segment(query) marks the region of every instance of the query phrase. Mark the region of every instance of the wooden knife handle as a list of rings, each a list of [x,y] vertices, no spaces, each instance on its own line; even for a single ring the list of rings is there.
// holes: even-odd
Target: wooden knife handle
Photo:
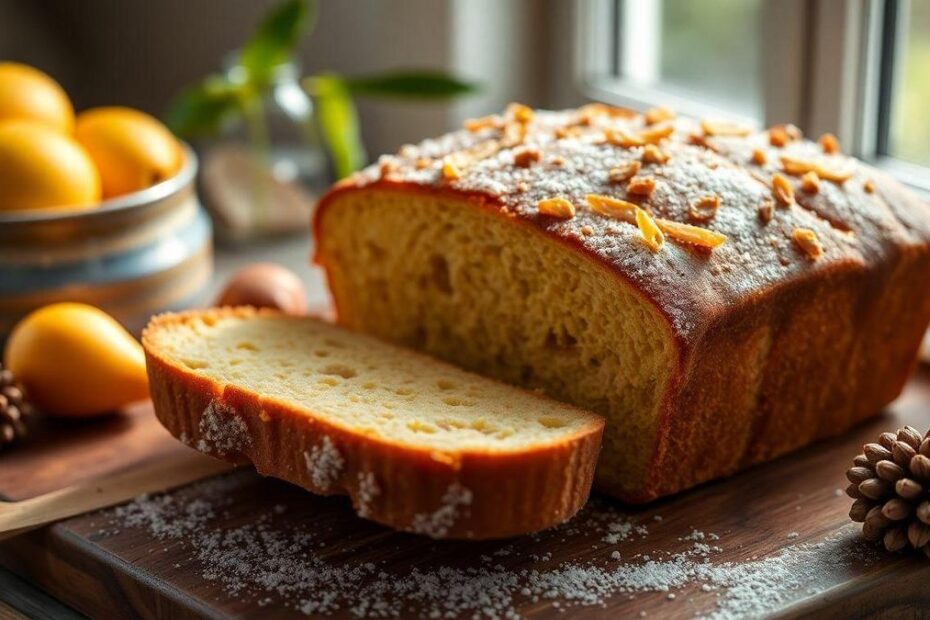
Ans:
[[[142,494],[162,491],[184,485],[229,470],[233,466],[195,452],[191,452],[139,465],[130,469],[68,487],[29,499],[16,502],[0,502],[0,540],[64,519],[124,502]]]

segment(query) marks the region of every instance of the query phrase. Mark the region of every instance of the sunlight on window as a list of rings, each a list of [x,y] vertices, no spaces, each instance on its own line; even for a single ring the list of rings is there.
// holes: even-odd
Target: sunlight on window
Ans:
[[[747,116],[761,117],[760,38],[761,0],[625,0],[621,5],[620,18],[621,30],[619,67],[621,76],[637,84],[696,99]]]
[[[930,165],[930,78],[930,0],[912,0],[904,5],[910,9],[903,22],[905,26],[899,36],[904,37],[899,46],[897,86],[892,105],[890,151],[892,155],[919,164]]]

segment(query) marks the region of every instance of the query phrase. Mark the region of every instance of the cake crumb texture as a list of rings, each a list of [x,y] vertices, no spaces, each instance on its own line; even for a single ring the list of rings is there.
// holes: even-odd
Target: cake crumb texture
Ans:
[[[532,532],[561,523],[582,507],[590,489],[604,421],[592,413],[467,372],[440,361],[309,318],[290,317],[274,312],[242,308],[197,311],[154,318],[143,337],[156,415],[171,432],[205,453],[237,463],[251,462],[265,475],[280,477],[320,494],[349,493],[359,514],[391,526],[438,538],[489,538]]]

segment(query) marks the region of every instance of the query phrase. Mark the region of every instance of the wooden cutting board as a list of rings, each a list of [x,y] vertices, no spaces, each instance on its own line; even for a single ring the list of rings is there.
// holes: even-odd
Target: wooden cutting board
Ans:
[[[170,499],[136,503],[119,515],[109,511],[81,516],[0,544],[0,563],[91,617],[302,617],[329,594],[340,597],[335,617],[351,617],[350,606],[371,601],[374,586],[407,587],[407,593],[387,600],[403,603],[391,610],[413,616],[441,608],[444,600],[472,587],[472,595],[510,593],[512,610],[526,617],[681,617],[718,612],[786,617],[930,617],[930,560],[876,552],[859,541],[846,515],[851,501],[838,490],[846,486],[844,471],[863,443],[875,440],[880,432],[908,423],[924,430],[930,425],[930,370],[922,368],[890,411],[847,435],[645,508],[622,507],[600,497],[583,516],[553,532],[509,541],[477,543],[441,542],[394,532],[355,517],[344,497],[319,498],[282,482],[262,478],[246,469],[169,494]],[[146,406],[100,424],[79,424],[40,442],[37,448],[0,456],[0,492],[8,498],[23,498],[145,459],[170,458],[186,449],[163,432]],[[703,543],[713,549],[688,557],[716,568],[732,562],[733,583],[704,579],[665,591],[608,592],[594,605],[564,600],[572,566],[591,569],[578,593],[590,593],[600,583],[615,579],[618,567],[643,565],[650,557],[662,571]],[[559,580],[555,599],[539,595],[531,572]],[[411,580],[411,574],[439,576],[437,581]],[[161,520],[164,512],[177,513],[173,519]],[[317,570],[321,581],[307,586]],[[649,531],[628,531],[626,523]],[[469,618],[480,606],[459,614]]]

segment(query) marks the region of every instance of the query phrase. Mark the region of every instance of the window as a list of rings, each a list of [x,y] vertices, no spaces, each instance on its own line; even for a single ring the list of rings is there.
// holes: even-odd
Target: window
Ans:
[[[762,0],[621,0],[615,4],[617,36],[614,41],[616,58],[614,77],[642,93],[650,91],[678,98],[687,98],[743,116],[762,119],[759,40]]]
[[[884,154],[915,164],[930,166],[930,0],[911,0],[903,2],[889,2],[886,8],[885,24],[887,41],[884,48],[887,59],[883,64],[887,73],[882,91],[886,93],[886,126],[882,128],[888,135],[878,143]]]
[[[829,131],[839,136],[844,150],[886,169],[930,196],[930,0],[616,0],[585,0],[578,4],[581,43],[577,65],[585,96],[638,109],[667,104],[683,114],[698,117],[728,116],[761,126],[791,122],[813,135]]]

